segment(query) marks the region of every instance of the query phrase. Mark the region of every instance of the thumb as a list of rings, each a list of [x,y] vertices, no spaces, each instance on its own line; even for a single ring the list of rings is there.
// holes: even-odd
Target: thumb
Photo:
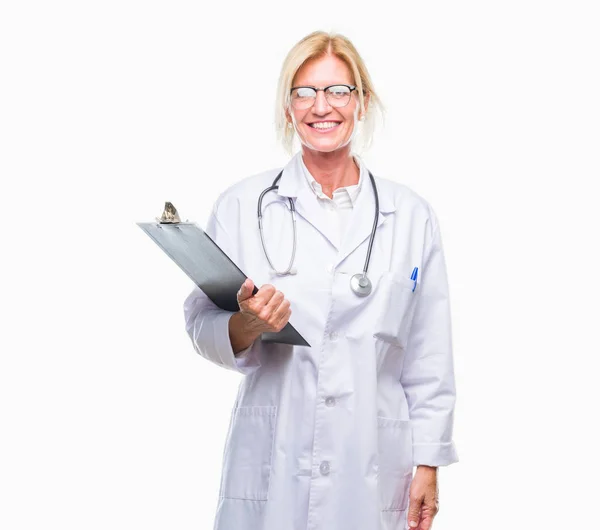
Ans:
[[[251,297],[254,287],[254,283],[250,278],[246,278],[240,289],[237,294],[237,299],[238,303],[246,300]]]
[[[407,519],[408,524],[408,528],[412,529],[417,527],[419,523],[420,519],[420,513],[421,509],[422,499],[415,500],[411,499],[410,502]]]

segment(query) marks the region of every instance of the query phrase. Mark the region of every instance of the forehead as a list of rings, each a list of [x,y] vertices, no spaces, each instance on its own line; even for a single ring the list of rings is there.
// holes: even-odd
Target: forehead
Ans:
[[[293,82],[294,85],[310,85],[318,87],[326,86],[337,83],[349,84],[353,84],[353,77],[349,68],[344,61],[333,55],[328,55],[323,57],[309,60],[298,70]]]

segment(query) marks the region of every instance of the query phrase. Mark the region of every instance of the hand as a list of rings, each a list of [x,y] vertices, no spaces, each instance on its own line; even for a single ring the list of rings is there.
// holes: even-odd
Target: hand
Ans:
[[[418,466],[412,481],[410,489],[410,499],[408,513],[408,527],[412,530],[430,530],[432,526],[433,520],[439,510],[437,476],[437,468],[428,466],[422,465]]]
[[[238,292],[237,297],[238,304],[240,308],[240,312],[244,318],[246,332],[253,334],[259,334],[265,332],[279,332],[288,322],[291,315],[290,302],[284,296],[282,292],[277,290],[273,285],[266,284],[261,287],[256,294],[252,295],[254,284],[250,278],[247,278]]]

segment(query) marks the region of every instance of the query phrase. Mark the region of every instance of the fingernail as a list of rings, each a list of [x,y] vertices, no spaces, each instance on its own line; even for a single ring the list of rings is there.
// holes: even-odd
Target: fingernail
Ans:
[[[410,523],[409,523],[411,527],[416,527],[418,523],[414,521],[410,521]]]

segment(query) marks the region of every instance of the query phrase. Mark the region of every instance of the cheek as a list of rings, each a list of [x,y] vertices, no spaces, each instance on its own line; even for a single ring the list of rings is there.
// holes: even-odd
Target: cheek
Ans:
[[[293,109],[291,114],[293,119],[296,124],[301,124],[303,120],[306,115],[306,111],[299,111],[295,109]]]
[[[349,104],[347,107],[340,109],[340,113],[344,120],[344,125],[348,128],[352,128],[356,123],[358,119],[358,105],[354,105],[350,106]]]
[[[352,130],[356,125],[358,120],[358,114],[357,110],[355,111],[345,112],[344,115],[345,125],[348,130]]]

